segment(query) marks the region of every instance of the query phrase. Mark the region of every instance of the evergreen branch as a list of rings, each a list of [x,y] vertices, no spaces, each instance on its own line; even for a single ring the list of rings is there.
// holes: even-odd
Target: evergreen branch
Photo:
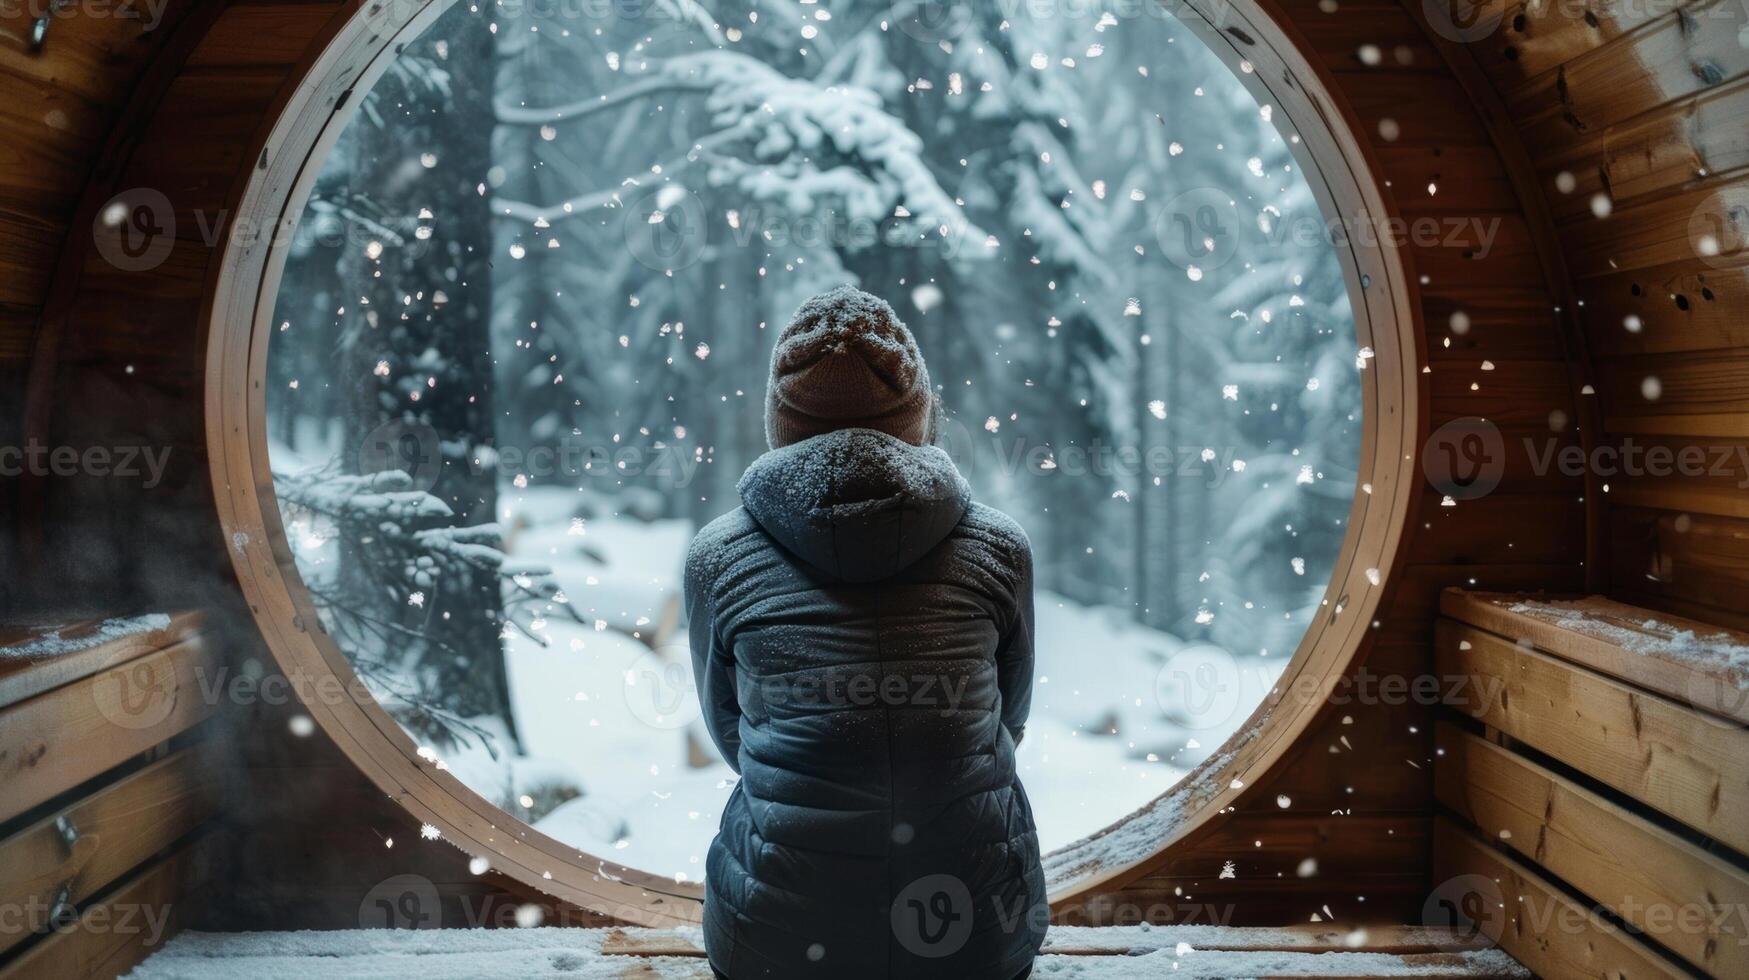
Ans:
[[[646,96],[668,91],[703,91],[710,87],[699,80],[659,76],[642,80],[594,98],[551,107],[512,106],[505,102],[497,102],[494,107],[497,122],[509,125],[544,125],[578,120]]]

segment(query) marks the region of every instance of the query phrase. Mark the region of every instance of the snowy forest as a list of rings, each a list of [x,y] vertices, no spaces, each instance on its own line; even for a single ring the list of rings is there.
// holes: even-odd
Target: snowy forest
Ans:
[[[1047,850],[1097,830],[1163,792],[1240,726],[1296,649],[1327,586],[1357,487],[1363,370],[1342,271],[1311,192],[1282,124],[1197,37],[1154,5],[892,4],[855,0],[656,0],[588,12],[563,4],[455,5],[402,51],[365,96],[322,167],[289,251],[268,360],[270,460],[286,534],[325,629],[428,757],[496,804],[578,849],[678,880],[695,880],[733,777],[698,726],[679,602],[680,564],[692,531],[737,504],[736,479],[765,448],[761,414],[772,339],[804,297],[845,281],[888,298],[918,337],[949,416],[944,443],[982,500],[1016,517],[1036,551],[1038,688],[1020,763]]]

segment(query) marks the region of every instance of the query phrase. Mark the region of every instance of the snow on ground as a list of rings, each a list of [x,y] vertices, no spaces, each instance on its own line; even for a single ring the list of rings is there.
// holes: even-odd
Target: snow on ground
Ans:
[[[223,934],[185,933],[177,936],[128,975],[128,980],[217,980],[245,975],[257,980],[319,976],[336,980],[416,976],[424,980],[489,980],[552,977],[594,980],[632,976],[672,980],[710,977],[706,961],[699,957],[635,957],[601,953],[603,940],[618,930],[558,928],[315,931]],[[1273,945],[1300,946],[1304,938],[1282,930],[1170,927],[1107,929],[1053,928],[1046,943],[1105,948],[1120,946],[1130,955],[1050,955],[1049,950],[1035,962],[1034,977],[1124,979],[1168,976],[1198,978],[1358,976],[1363,977],[1456,977],[1527,978],[1531,974],[1499,949],[1406,957],[1393,954],[1342,951],[1298,952],[1254,948]],[[1251,948],[1199,949],[1202,942],[1244,946]]]
[[[468,784],[564,842],[642,870],[692,881],[702,878],[704,855],[735,777],[713,750],[700,727],[684,634],[676,620],[683,556],[693,528],[684,521],[643,522],[614,516],[587,516],[588,503],[567,489],[505,489],[501,503],[514,561],[550,566],[567,599],[537,626],[545,646],[518,633],[506,641],[507,670],[525,759],[515,760],[511,774],[476,750],[445,755],[445,762]],[[1034,711],[1017,758],[1048,851],[1098,831],[1160,796],[1240,726],[1282,668],[1275,660],[1238,669],[1222,651],[1190,647],[1176,637],[1138,625],[1118,610],[1088,608],[1047,592],[1038,595]],[[1216,678],[1223,694],[1200,711],[1184,709],[1177,689],[1162,680],[1188,658],[1195,665],[1226,663]],[[668,633],[660,650],[649,647],[666,622]],[[560,802],[571,785],[583,795]]]

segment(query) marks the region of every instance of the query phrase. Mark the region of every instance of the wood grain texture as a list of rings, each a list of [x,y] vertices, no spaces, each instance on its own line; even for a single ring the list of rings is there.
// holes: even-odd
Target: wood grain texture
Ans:
[[[92,621],[53,628],[0,628],[0,648],[14,648],[7,656],[0,656],[0,709],[142,656],[198,637],[204,629],[205,616],[196,610],[173,615],[165,628],[135,633],[114,640],[86,645],[102,623]],[[45,647],[42,656],[21,655],[17,648],[25,644],[40,644],[51,631],[62,646]]]
[[[1711,182],[1728,179],[1749,164],[1749,78],[1744,78],[1662,106],[1558,148],[1536,162],[1551,191],[1550,200],[1557,216],[1564,224],[1584,224],[1594,220],[1593,199],[1601,193],[1616,209],[1639,206]]]
[[[1689,973],[1575,901],[1524,864],[1492,848],[1446,817],[1434,821],[1434,876],[1441,882],[1436,893],[1454,908],[1475,910],[1483,933],[1541,977],[1551,980],[1645,980],[1649,978],[1686,978]]]
[[[0,896],[11,906],[24,912],[0,924],[0,955],[47,925],[57,901],[78,905],[126,873],[193,832],[217,812],[219,774],[212,769],[213,753],[198,745],[177,752],[0,841]]]
[[[1665,13],[1596,47],[1581,52],[1519,85],[1505,90],[1509,107],[1519,121],[1527,145],[1537,157],[1583,133],[1599,130],[1666,103],[1720,85],[1749,71],[1749,51],[1737,43],[1737,34],[1744,25],[1742,9],[1731,0],[1712,0]]]
[[[1600,446],[1621,446],[1627,436],[1659,436],[1667,446],[1729,444],[1749,436],[1749,404],[1739,396],[1749,358],[1749,137],[1749,51],[1740,43],[1749,13],[1738,3],[1696,0],[1671,5],[1526,5],[1490,2],[1478,12],[1501,26],[1470,49],[1511,109],[1515,128],[1535,163],[1540,191],[1559,223],[1589,352],[1598,356],[1591,382],[1603,415]],[[1590,493],[1599,509],[1601,587],[1617,597],[1725,625],[1743,625],[1743,576],[1734,573],[1733,530],[1687,538],[1672,525],[1742,519],[1747,512],[1736,487],[1702,479],[1625,476],[1610,480],[1611,494]]]
[[[1436,643],[1440,674],[1466,680],[1446,697],[1448,708],[1524,743],[1739,851],[1749,851],[1749,824],[1740,816],[1749,810],[1749,774],[1739,761],[1749,752],[1749,728],[1703,714],[1692,707],[1577,666],[1496,635],[1449,620],[1441,621]]]
[[[1633,508],[1621,508],[1611,514],[1609,525],[1612,591],[1632,604],[1670,611],[1700,621],[1741,630],[1749,629],[1749,614],[1742,599],[1749,588],[1749,521],[1677,510]]]
[[[1749,873],[1515,753],[1443,723],[1436,738],[1442,751],[1436,782],[1439,801],[1476,829],[1480,836],[1526,859],[1595,900],[1628,923],[1712,976],[1749,976],[1749,925],[1737,911],[1749,908]]]
[[[126,662],[0,711],[0,776],[7,790],[0,798],[0,820],[10,819],[114,767],[211,717],[221,707],[210,686],[219,682],[221,661],[217,647],[198,638]]]
[[[198,866],[186,846],[139,871],[107,897],[81,911],[77,921],[37,941],[0,970],[0,980],[40,980],[44,978],[107,978],[125,974],[176,933],[194,900],[183,897],[199,893]]]
[[[1451,589],[1441,596],[1441,611],[1452,619],[1518,642],[1529,641],[1536,649],[1719,716],[1749,725],[1749,696],[1737,692],[1749,692],[1749,665],[1731,662],[1724,652],[1705,659],[1684,652],[1700,643],[1749,649],[1749,634],[1722,630],[1717,626],[1677,616],[1661,615],[1600,596],[1535,604],[1535,610],[1526,610],[1524,596]],[[1623,642],[1634,642],[1631,650]]]

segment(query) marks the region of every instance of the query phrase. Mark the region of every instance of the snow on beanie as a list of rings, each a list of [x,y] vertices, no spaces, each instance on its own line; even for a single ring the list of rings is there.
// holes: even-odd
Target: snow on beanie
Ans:
[[[936,434],[938,406],[923,359],[912,335],[886,301],[845,284],[805,301],[780,335],[773,352],[765,415],[767,442],[775,449],[824,433],[850,427],[880,430],[915,446],[933,443]]]

